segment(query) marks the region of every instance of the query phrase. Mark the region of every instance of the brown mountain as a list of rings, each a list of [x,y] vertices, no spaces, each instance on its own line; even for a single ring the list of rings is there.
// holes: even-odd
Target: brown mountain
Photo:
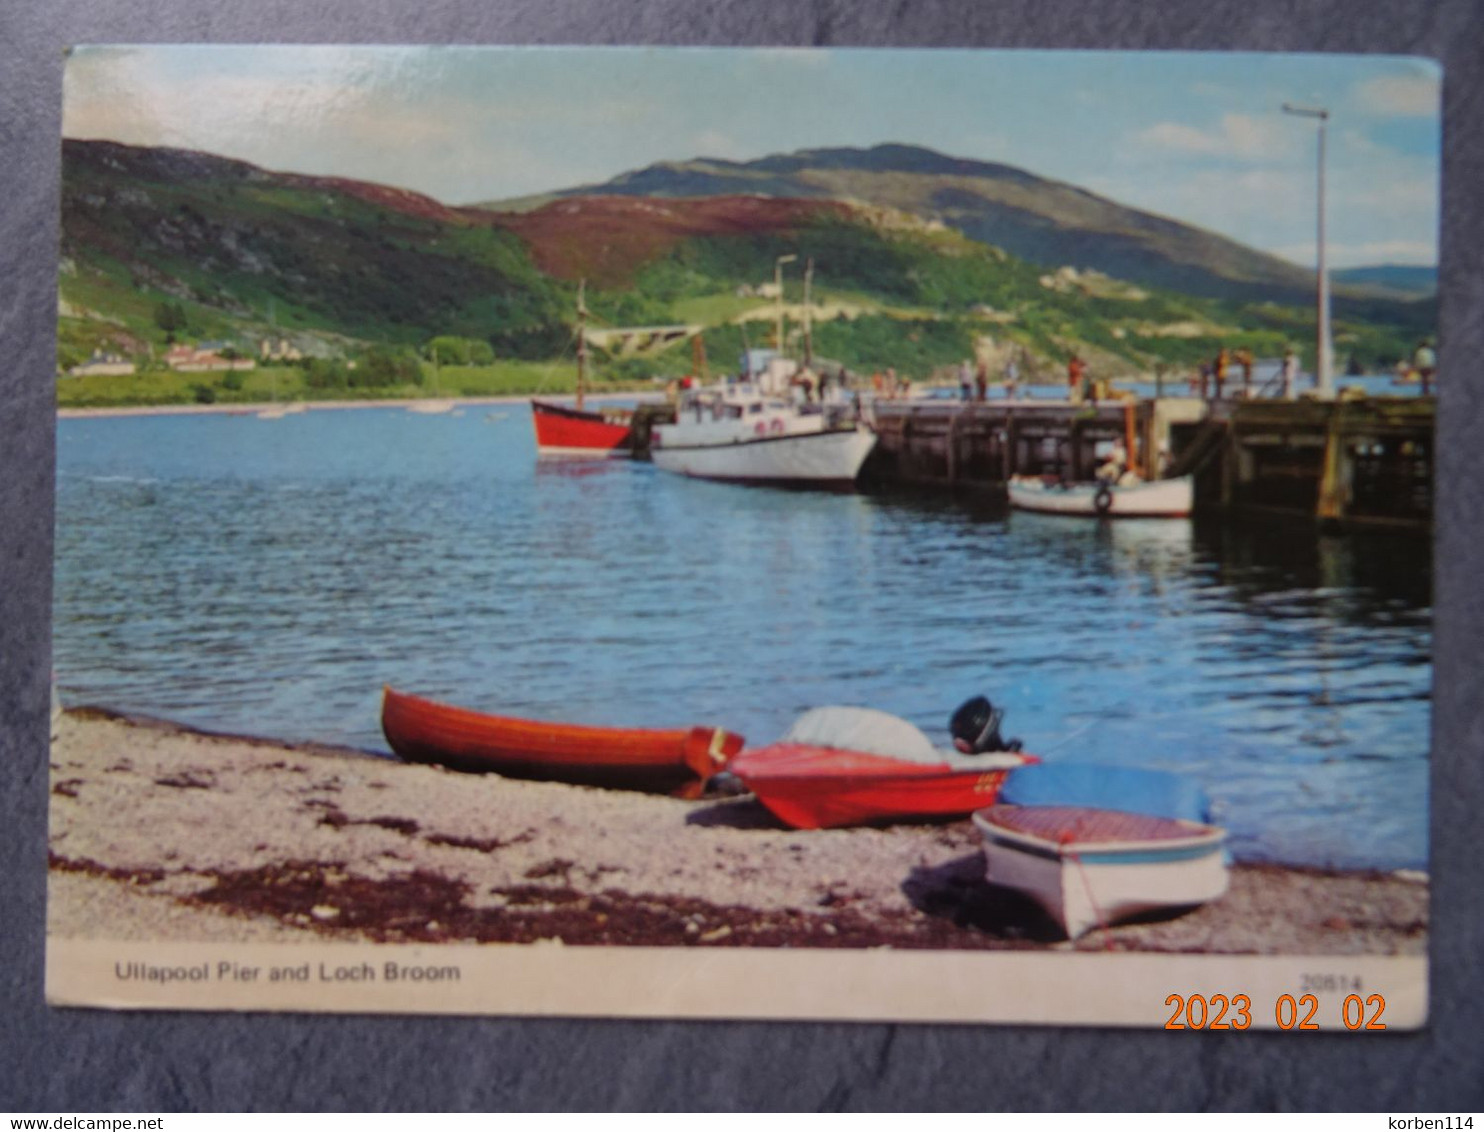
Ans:
[[[1039,266],[1090,268],[1129,282],[1213,298],[1302,304],[1312,301],[1313,273],[1215,233],[1123,205],[1073,185],[1041,177],[1013,166],[951,157],[928,149],[903,145],[881,145],[869,149],[837,148],[806,150],[742,163],[709,159],[660,163],[616,177],[606,183],[569,189],[556,196],[620,195],[660,198],[760,195],[777,198],[854,200],[896,209],[939,221],[980,242],[996,246]]]

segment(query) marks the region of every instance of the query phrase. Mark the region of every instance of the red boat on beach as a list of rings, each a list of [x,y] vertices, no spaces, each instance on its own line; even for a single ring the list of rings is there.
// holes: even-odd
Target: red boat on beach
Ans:
[[[907,720],[875,709],[842,706],[815,708],[801,715],[778,742],[739,754],[728,767],[776,817],[796,828],[810,829],[898,821],[964,817],[993,803],[1009,771],[1039,760],[1020,752],[1018,741],[1004,741],[999,732],[1000,713],[982,696],[960,708],[949,725],[956,747],[940,749],[917,727]]]
[[[666,730],[599,727],[551,723],[485,714],[397,692],[388,686],[384,691],[382,727],[392,751],[408,761],[440,764],[457,770],[493,772],[510,777],[542,779],[586,785],[674,793],[684,797],[698,797],[706,784],[743,747],[743,737],[719,728],[699,727]]]
[[[979,757],[977,766],[963,763],[924,763],[864,752],[780,742],[740,754],[727,766],[772,814],[796,829],[815,829],[889,822],[963,817],[993,804],[1009,771],[1036,760],[1033,756],[1007,752]]]

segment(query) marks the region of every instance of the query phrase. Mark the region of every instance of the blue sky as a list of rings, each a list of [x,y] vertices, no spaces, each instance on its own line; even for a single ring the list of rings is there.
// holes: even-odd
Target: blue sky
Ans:
[[[1308,266],[1314,260],[1316,124],[1281,113],[1284,101],[1328,108],[1328,242],[1331,265],[1437,262],[1441,72],[1429,61],[1394,57],[1245,54],[634,48],[440,48],[145,46],[78,48],[69,60],[65,80],[64,135],[206,150],[279,170],[360,178],[417,190],[450,204],[511,197],[597,182],[656,161],[711,157],[744,160],[802,148],[903,143],[1015,166],[1214,231]]]

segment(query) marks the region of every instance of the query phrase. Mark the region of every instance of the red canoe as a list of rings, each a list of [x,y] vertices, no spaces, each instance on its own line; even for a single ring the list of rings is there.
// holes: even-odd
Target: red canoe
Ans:
[[[705,785],[743,746],[742,736],[717,728],[700,727],[670,730],[611,728],[549,723],[484,714],[404,694],[385,688],[381,726],[392,750],[402,758],[469,771],[491,771],[507,776],[698,796]]]
[[[1034,756],[1002,752],[977,757],[980,765],[915,762],[877,754],[794,743],[779,743],[741,753],[728,764],[727,770],[738,776],[768,810],[793,828],[812,829],[908,820],[964,817],[993,803],[1008,773],[1017,766],[1038,761]]]
[[[619,409],[596,412],[532,399],[531,403],[538,455],[542,457],[589,458],[629,457],[632,451],[631,412]]]

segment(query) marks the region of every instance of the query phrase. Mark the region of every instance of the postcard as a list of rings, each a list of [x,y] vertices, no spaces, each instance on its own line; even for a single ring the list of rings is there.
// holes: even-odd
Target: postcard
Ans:
[[[1426,1024],[1432,520],[1442,73],[1430,60],[1382,56],[929,50],[118,45],[75,47],[65,68],[47,996],[56,1005],[154,1009],[891,1020],[1378,1033]]]

